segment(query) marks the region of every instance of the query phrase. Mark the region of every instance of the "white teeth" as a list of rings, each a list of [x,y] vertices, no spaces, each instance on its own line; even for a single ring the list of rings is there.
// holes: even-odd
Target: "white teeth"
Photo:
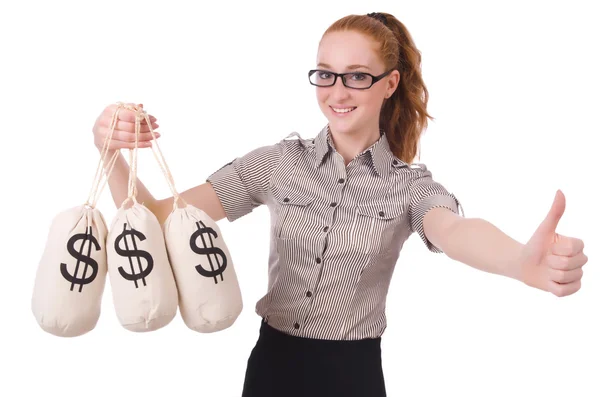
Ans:
[[[352,108],[338,109],[332,107],[333,110],[338,113],[346,113],[354,110],[356,108],[354,107]]]

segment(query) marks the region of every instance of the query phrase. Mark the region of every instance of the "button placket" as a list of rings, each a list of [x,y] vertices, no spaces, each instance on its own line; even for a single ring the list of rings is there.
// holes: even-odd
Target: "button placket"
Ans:
[[[304,296],[305,301],[303,305],[303,313],[302,318],[305,323],[309,316],[310,308],[313,303],[313,298],[312,300],[313,294],[312,289],[308,289],[305,293],[305,298]],[[300,327],[298,326],[299,327],[295,329],[297,329]]]
[[[337,181],[340,186],[340,188],[337,195],[338,196],[340,201],[333,201],[330,203],[330,207],[334,209],[338,207],[339,203],[343,197],[343,190],[345,186],[346,179],[342,176]],[[332,225],[334,216],[334,212],[332,211],[329,224],[324,226],[323,228],[323,232],[326,233],[330,230],[330,225]],[[326,235],[325,238],[329,238]]]
[[[337,193],[339,200],[330,202],[330,208],[332,208],[330,215],[328,224],[324,225],[322,229],[323,234],[319,254],[322,255],[315,258],[315,262],[320,265],[317,269],[317,283],[312,283],[313,287],[305,292],[306,298],[313,298],[313,291],[318,287],[318,280],[322,271],[322,256],[326,250],[328,235],[329,232],[334,219],[335,211],[343,197],[343,190],[345,186],[346,179],[344,177],[340,177],[337,181],[340,188]],[[308,317],[308,313],[313,301],[312,299],[307,299],[305,310],[305,321]],[[296,322],[294,325],[294,329],[299,329],[300,325]]]
[[[327,245],[328,233],[330,230],[333,223],[334,216],[334,212],[338,205],[339,205],[339,201],[331,201],[329,207],[333,209],[330,214],[328,224],[324,225],[322,229],[323,234],[322,236],[320,248],[319,252],[322,256],[326,249]],[[346,181],[344,177],[338,178],[338,183],[340,186],[340,190],[338,190],[337,195],[340,201],[342,198],[344,185],[345,181]],[[317,263],[320,264],[321,259],[317,257]]]

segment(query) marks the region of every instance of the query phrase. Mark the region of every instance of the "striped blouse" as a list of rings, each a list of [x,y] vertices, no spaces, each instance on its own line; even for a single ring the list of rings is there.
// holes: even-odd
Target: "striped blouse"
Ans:
[[[208,177],[225,210],[227,220],[231,222],[249,213],[261,204],[268,205],[271,220],[268,277],[268,291],[256,304],[255,311],[263,320],[283,332],[296,336],[323,339],[351,340],[380,337],[387,326],[385,310],[387,292],[401,247],[415,230],[428,249],[435,253],[443,252],[426,238],[423,227],[423,215],[433,207],[443,206],[457,213],[462,207],[456,197],[433,179],[431,173],[424,164],[407,164],[394,155],[382,130],[379,140],[356,156],[347,166],[331,142],[328,125],[313,139],[303,139],[296,131],[275,144],[257,148],[223,166]]]

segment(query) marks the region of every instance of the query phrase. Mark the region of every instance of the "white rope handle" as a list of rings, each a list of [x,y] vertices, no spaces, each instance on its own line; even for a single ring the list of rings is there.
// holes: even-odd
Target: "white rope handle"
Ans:
[[[113,114],[110,127],[110,133],[105,137],[99,160],[91,189],[87,199],[84,205],[94,208],[100,196],[105,184],[99,189],[102,178],[104,175],[106,178],[105,183],[108,181],[119,153],[118,149],[113,155],[108,165],[109,171],[105,170],[103,165],[106,161],[109,147],[114,131],[120,110],[122,107],[120,102],[116,110]]]
[[[179,195],[175,187],[175,183],[172,175],[165,160],[157,140],[157,138],[152,127],[152,124],[146,111],[140,108],[139,107],[136,119],[137,120],[144,118],[146,122],[149,127],[151,134],[153,138],[152,143],[152,151],[157,162],[163,174],[172,193],[174,198],[173,203],[173,210],[177,209],[177,203],[179,199],[184,207],[188,205],[183,198]],[[138,128],[138,123],[135,127]],[[137,123],[140,121],[135,121]]]

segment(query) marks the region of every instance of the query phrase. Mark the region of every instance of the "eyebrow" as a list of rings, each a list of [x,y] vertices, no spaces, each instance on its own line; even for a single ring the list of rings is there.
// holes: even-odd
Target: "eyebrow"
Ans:
[[[371,69],[367,66],[358,64],[354,64],[346,67],[346,69],[351,70],[360,68],[364,68],[368,70],[370,70]],[[316,66],[319,67],[321,67],[329,69],[331,69],[333,68],[329,65],[325,63],[320,63]]]

